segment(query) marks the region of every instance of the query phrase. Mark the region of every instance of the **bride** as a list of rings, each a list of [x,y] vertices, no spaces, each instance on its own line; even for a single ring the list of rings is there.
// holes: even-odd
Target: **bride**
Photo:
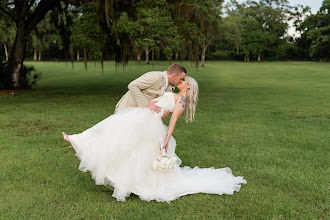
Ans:
[[[174,200],[184,195],[197,193],[226,194],[231,194],[235,191],[239,191],[242,184],[247,182],[241,177],[233,176],[230,168],[214,169],[216,168],[180,167],[181,160],[175,153],[176,141],[172,136],[177,120],[185,110],[185,122],[193,121],[198,98],[198,84],[192,77],[186,77],[178,86],[179,93],[165,92],[163,96],[159,97],[154,100],[161,109],[158,114],[147,108],[127,108],[105,119],[94,126],[79,134],[69,135],[62,133],[64,140],[71,143],[76,152],[76,156],[81,160],[79,169],[83,171],[90,171],[97,185],[104,185],[113,188],[113,196],[119,201],[124,201],[132,193],[147,201],[153,200],[167,202]],[[162,148],[166,150],[168,158],[176,158],[173,168],[166,171],[159,171],[153,168],[153,162],[160,154]],[[162,116],[165,111],[173,112],[168,127],[162,123]],[[164,141],[160,147],[160,140]]]

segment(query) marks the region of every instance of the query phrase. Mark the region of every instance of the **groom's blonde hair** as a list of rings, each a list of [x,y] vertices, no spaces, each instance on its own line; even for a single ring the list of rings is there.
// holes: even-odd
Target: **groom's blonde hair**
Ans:
[[[171,64],[168,69],[169,74],[172,74],[181,75],[182,72],[186,73],[186,69],[180,64]]]

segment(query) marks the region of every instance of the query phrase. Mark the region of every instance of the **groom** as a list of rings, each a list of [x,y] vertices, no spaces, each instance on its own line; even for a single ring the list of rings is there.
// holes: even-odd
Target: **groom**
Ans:
[[[131,82],[128,86],[128,90],[124,96],[120,99],[116,106],[115,113],[123,109],[131,107],[146,107],[155,112],[160,112],[161,108],[155,104],[158,101],[151,101],[151,100],[160,96],[166,91],[171,92],[172,90],[172,86],[176,86],[182,81],[186,75],[186,69],[180,64],[173,64],[169,66],[168,70],[163,72],[157,71],[148,72]],[[165,112],[164,116],[166,117],[169,114]]]

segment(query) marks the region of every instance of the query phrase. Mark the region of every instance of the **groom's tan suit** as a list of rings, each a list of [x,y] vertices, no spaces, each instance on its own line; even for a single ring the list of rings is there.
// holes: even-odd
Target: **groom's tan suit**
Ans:
[[[120,99],[116,106],[115,113],[122,109],[132,107],[143,107],[151,100],[160,96],[165,92],[165,88],[167,73],[166,71],[162,72],[158,71],[151,71],[153,72],[148,72],[131,82],[128,86],[128,90],[124,96]],[[172,86],[168,83],[166,91],[172,91]]]

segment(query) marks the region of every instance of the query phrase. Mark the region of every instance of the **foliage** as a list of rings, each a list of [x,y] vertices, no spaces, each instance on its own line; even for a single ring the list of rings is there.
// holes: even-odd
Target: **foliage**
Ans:
[[[71,39],[74,46],[81,49],[86,49],[91,59],[99,59],[101,55],[102,46],[104,42],[105,38],[105,36],[101,28],[96,25],[97,23],[97,17],[96,17],[92,14],[88,15],[84,14],[76,19],[73,27],[72,30],[73,35],[72,35]]]
[[[36,25],[32,32],[32,45],[35,50],[35,54],[38,50],[39,52],[39,60],[41,60],[41,55],[42,51],[49,49],[54,42],[54,35],[55,29],[51,22],[50,21],[50,17],[48,12],[43,20]]]
[[[1,14],[4,13],[16,26],[16,33],[13,47],[8,58],[8,74],[10,74],[12,78],[12,86],[14,90],[20,87],[19,83],[20,83],[22,69],[25,57],[26,57],[26,51],[27,43],[30,39],[30,33],[35,27],[55,5],[60,0],[42,0],[38,1],[32,0],[21,1],[11,0],[5,0],[0,2],[0,8]]]
[[[175,26],[170,14],[170,11],[166,9],[166,1],[155,1],[145,0],[141,1],[137,10],[139,14],[140,18],[137,22],[139,27],[138,34],[140,37],[137,41],[137,46],[141,46],[144,48],[152,48],[156,50],[162,49],[165,56],[170,60],[174,49],[178,48],[180,44],[180,37]]]
[[[187,54],[189,54],[189,58],[191,61],[195,61],[197,67],[199,60],[199,56],[201,37],[199,25],[199,22],[197,22],[197,13],[196,9],[199,5],[197,3],[189,1],[179,1],[177,2],[173,2],[172,7],[173,8],[172,13],[174,24],[177,28],[179,34],[180,34],[182,42],[176,50],[176,54],[180,54],[180,60],[184,60],[187,58]],[[177,60],[179,57],[176,57]]]
[[[207,59],[210,60],[235,60],[235,57],[234,57],[232,52],[231,51],[223,50],[217,50],[213,52],[209,52],[206,56]]]
[[[236,50],[236,54],[239,55],[239,50],[242,40],[243,24],[241,20],[242,18],[243,20],[242,15],[234,16],[236,15],[232,15],[224,18],[222,23],[223,33],[222,32],[223,37],[230,45],[234,45],[234,46]]]
[[[99,25],[99,19],[92,6],[87,4],[83,8],[84,13],[76,18],[74,21],[74,24],[72,28],[72,34],[71,39],[72,47],[81,49],[85,52],[83,58],[85,66],[87,70],[87,55],[91,59],[97,60],[102,58],[102,52],[106,38],[106,36],[103,31]]]
[[[0,89],[7,89],[11,87],[11,75],[8,74],[8,63],[4,61],[0,61]]]
[[[303,55],[302,57],[303,52],[301,48],[296,45],[298,44],[292,43],[287,43],[282,45],[277,48],[277,59],[282,60],[299,60],[303,59]]]
[[[2,17],[0,14],[0,44],[3,44],[5,50],[7,50],[6,59],[7,59],[14,42],[16,30],[14,23],[7,17],[2,15]]]
[[[199,2],[197,10],[197,20],[199,24],[198,25],[200,32],[199,31],[200,39],[199,44],[202,50],[201,59],[201,66],[204,66],[205,58],[205,54],[207,49],[214,40],[219,39],[219,36],[222,30],[221,29],[221,24],[220,26],[221,18],[220,16],[221,12],[221,8],[223,1],[224,0],[207,0]]]
[[[129,59],[136,59],[140,61],[142,56],[149,60],[149,54],[158,59],[181,60],[189,59],[198,65],[199,59],[203,62],[205,57],[218,57],[205,53],[213,53],[220,50],[231,51],[232,55],[227,57],[240,58],[263,59],[269,57],[284,59],[308,59],[329,60],[329,14],[329,0],[325,0],[317,15],[312,15],[309,6],[298,5],[290,7],[287,0],[262,0],[256,1],[248,0],[242,1],[232,0],[223,7],[223,0],[206,0],[202,1],[194,0],[181,1],[161,0],[139,0],[134,2],[127,0],[102,0],[90,1],[72,0],[58,1],[54,5],[53,9],[45,16],[44,20],[35,27],[28,48],[26,56],[30,58],[32,54],[32,46],[38,46],[49,59],[53,56],[63,58],[67,60],[69,53],[73,62],[75,53],[83,54],[86,49],[83,61],[101,59],[104,55],[108,59],[115,59],[127,63]],[[14,27],[14,23],[10,19],[15,13],[15,0],[5,0],[0,5],[0,27],[8,28],[8,25]],[[7,41],[6,46],[12,48],[13,41],[16,29],[12,28],[12,34],[0,32],[0,41]],[[288,24],[291,20],[302,36],[296,36],[291,42],[287,32]],[[31,15],[40,2],[30,1],[30,13]],[[25,39],[30,39],[29,35]]]
[[[37,86],[38,81],[41,79],[41,73],[37,71],[35,67],[31,65],[31,66],[24,65],[22,68],[21,72],[20,83],[19,89],[29,89]],[[8,70],[8,63],[3,61],[1,62],[0,63],[0,89],[10,89],[11,87],[11,78],[9,74],[6,73],[10,70]]]
[[[243,21],[244,26],[244,30],[242,34],[243,35],[242,46],[241,45],[243,54],[256,57],[257,56],[262,52],[267,49],[269,39],[273,38],[270,34],[269,32],[264,32],[261,24],[255,20],[253,19],[247,19]]]
[[[54,35],[57,35],[61,38],[57,40],[59,46],[59,49],[64,52],[64,59],[68,61],[70,45],[70,40],[72,33],[73,20],[81,13],[81,8],[80,1],[78,0],[66,0],[66,1],[58,3],[55,7],[50,13],[50,23],[55,27],[55,31]],[[74,54],[71,54],[71,61],[75,60],[74,59]]]
[[[325,60],[330,61],[330,13],[329,15],[330,7],[330,0],[324,0],[320,9],[317,14],[313,14],[309,16],[300,24],[299,29],[302,33],[302,39],[308,40],[309,47],[310,47],[309,51],[309,55],[316,58],[321,60]]]
[[[35,70],[37,69],[33,66],[30,66],[24,65],[22,68],[20,82],[20,88],[32,88],[36,86],[37,86],[38,81],[41,79],[41,73]]]
[[[139,2],[136,9],[137,11],[137,19],[130,18],[126,12],[123,12],[118,20],[113,24],[112,33],[118,39],[117,44],[121,45],[120,39],[129,39],[131,45],[134,49],[136,55],[140,55],[144,49],[148,57],[150,51],[161,51],[169,60],[173,55],[173,51],[179,47],[181,38],[173,21],[169,9],[168,11],[166,1],[158,1],[144,0]]]
[[[236,44],[236,54],[241,46],[242,52],[248,60],[250,56],[257,57],[259,62],[262,54],[275,55],[277,48],[283,44],[283,38],[285,38],[286,30],[288,26],[287,20],[289,20],[288,14],[289,10],[288,1],[286,0],[270,1],[262,0],[258,2],[254,1],[246,1],[245,3],[239,4],[236,0],[232,0],[226,7],[226,11],[228,15],[224,22],[224,26],[226,33],[224,34],[225,38],[231,42]]]

